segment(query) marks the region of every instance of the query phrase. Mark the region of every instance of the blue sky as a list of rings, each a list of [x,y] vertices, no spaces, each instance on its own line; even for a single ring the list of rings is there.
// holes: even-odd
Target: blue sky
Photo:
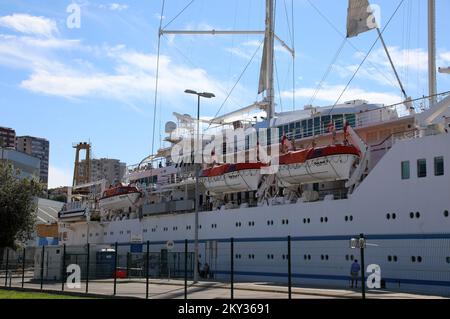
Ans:
[[[3,0],[0,9],[0,126],[14,127],[19,135],[33,135],[48,138],[51,144],[49,185],[53,187],[71,183],[74,154],[72,143],[86,141],[92,142],[94,156],[118,158],[130,165],[136,163],[151,152],[157,39],[162,0],[69,1],[61,0]],[[186,88],[215,92],[218,98],[203,103],[202,116],[209,117],[225,113],[250,104],[260,98],[257,94],[258,73],[261,56],[261,36],[162,36],[161,43],[160,90],[156,123],[156,139],[158,147],[165,121],[173,120],[172,112],[195,114],[196,100],[182,93]],[[307,0],[294,0],[295,44],[297,55],[295,62],[295,76],[296,110],[310,103],[316,88],[342,42],[346,24],[347,1],[310,0],[316,8]],[[406,0],[385,32],[385,38],[409,95],[417,97],[427,94],[426,0]],[[171,29],[262,30],[265,12],[263,0],[196,0],[166,28]],[[379,43],[341,101],[362,98],[372,102],[393,103],[401,101],[401,95],[385,55]],[[318,105],[333,104],[376,37],[376,32],[371,31],[352,39],[346,44],[312,103]],[[292,110],[292,58],[278,45],[276,49],[277,83],[277,111]],[[450,1],[437,0],[438,66],[450,66],[450,40],[444,31],[450,30],[450,22],[444,13],[450,12]],[[277,34],[292,46],[291,19],[291,0],[277,0]],[[166,0],[163,25],[169,23],[190,1],[180,0]],[[73,2],[81,7],[81,28],[67,28],[67,8]],[[382,27],[387,22],[400,1],[380,0],[374,3],[380,6]],[[220,110],[221,105],[255,52],[255,57],[228,100]],[[439,91],[450,90],[450,76],[439,75]]]

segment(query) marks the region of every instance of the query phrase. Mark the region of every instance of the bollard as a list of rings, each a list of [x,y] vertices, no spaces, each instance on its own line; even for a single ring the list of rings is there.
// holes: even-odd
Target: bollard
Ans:
[[[231,265],[230,276],[231,294],[231,299],[234,299],[234,238],[231,238],[230,241],[231,259]]]
[[[291,236],[288,236],[288,254],[287,258],[288,262],[288,298],[291,299],[292,299],[292,277],[291,258]]]
[[[26,250],[25,246],[23,250],[23,254],[22,259],[23,257],[22,264],[22,283],[21,287],[24,288],[25,269],[26,263]]]
[[[146,299],[149,299],[149,264],[150,260],[149,255],[150,242],[148,240],[147,242],[147,248],[146,265]]]
[[[65,263],[66,259],[66,244],[64,244],[63,247],[62,267],[61,272],[61,286],[62,284],[61,290],[64,291],[66,278],[67,274],[66,271],[66,267]]]
[[[188,241],[189,240],[185,239],[185,252],[184,269],[185,284],[184,291],[184,296],[186,300],[187,298],[187,281],[188,277],[187,273],[188,255]]]
[[[88,294],[89,284],[89,279],[90,261],[90,245],[88,242],[87,247],[87,254],[86,269],[86,294]]]
[[[114,271],[114,275],[113,273],[114,279],[114,291],[113,295],[115,296],[117,291],[116,292],[117,280],[117,273],[118,255],[118,251],[117,253],[118,248],[118,244],[116,241],[115,246],[115,261],[114,266],[115,264]]]

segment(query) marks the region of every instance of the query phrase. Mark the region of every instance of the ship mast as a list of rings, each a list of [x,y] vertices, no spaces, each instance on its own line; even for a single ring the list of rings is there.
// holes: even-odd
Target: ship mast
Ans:
[[[159,36],[172,34],[173,35],[179,35],[183,34],[188,35],[257,35],[264,35],[264,48],[261,66],[258,94],[265,92],[266,93],[266,97],[262,103],[256,103],[248,108],[260,108],[266,111],[268,119],[272,119],[275,115],[275,101],[274,78],[274,53],[275,39],[285,49],[291,54],[293,59],[295,59],[295,53],[294,49],[289,47],[275,32],[275,0],[266,0],[265,30],[231,30],[198,30],[194,31],[190,30],[167,30],[164,28],[159,29]]]
[[[436,4],[435,0],[428,0],[428,44],[429,80],[430,107],[436,103],[437,101],[436,95],[437,93],[436,65]]]
[[[274,92],[274,36],[275,21],[274,10],[274,0],[266,0],[266,11],[265,34],[265,38],[263,58],[261,69],[260,78],[260,82],[259,93],[261,93],[265,90],[267,95],[266,99],[268,104],[266,110],[268,119],[272,119],[275,115]]]

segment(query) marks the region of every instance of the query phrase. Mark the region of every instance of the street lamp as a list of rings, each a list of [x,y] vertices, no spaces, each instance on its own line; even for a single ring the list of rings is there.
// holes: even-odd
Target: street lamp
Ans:
[[[203,156],[201,163],[195,163],[196,182],[195,191],[195,233],[194,256],[195,254],[194,263],[194,282],[198,282],[198,275],[199,271],[198,267],[199,253],[198,237],[199,227],[199,215],[198,217],[199,209],[199,176],[200,166],[203,162]],[[196,148],[194,151],[194,155],[197,150],[199,150],[200,141],[199,137],[200,125],[200,101],[201,97],[210,99],[216,96],[212,93],[205,92],[201,93],[192,90],[185,90],[185,93],[188,94],[197,95],[198,99],[197,110],[197,127]],[[196,157],[194,156],[194,163]]]

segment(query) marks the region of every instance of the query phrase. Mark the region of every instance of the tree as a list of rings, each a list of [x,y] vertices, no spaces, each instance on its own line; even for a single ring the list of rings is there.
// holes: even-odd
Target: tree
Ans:
[[[36,220],[37,198],[43,192],[43,187],[40,183],[33,179],[23,179],[19,178],[19,172],[12,167],[12,165],[4,161],[0,161],[0,249],[7,247],[14,248],[16,243],[26,241],[34,230]],[[0,252],[0,258],[4,255]]]

